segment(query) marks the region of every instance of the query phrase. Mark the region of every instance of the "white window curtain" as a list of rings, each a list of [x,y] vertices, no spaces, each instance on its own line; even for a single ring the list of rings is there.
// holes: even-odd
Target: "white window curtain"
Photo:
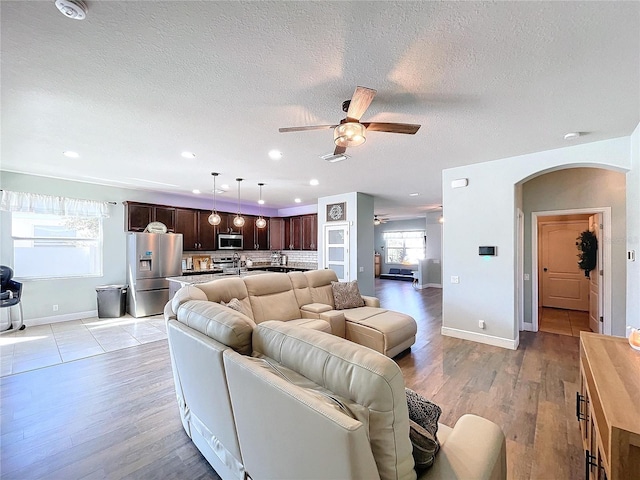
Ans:
[[[15,192],[3,190],[0,205],[1,210],[12,212],[24,212],[48,214],[52,214],[64,216],[85,217],[96,217],[109,218],[109,213],[108,202],[103,202],[37,194],[21,192]]]

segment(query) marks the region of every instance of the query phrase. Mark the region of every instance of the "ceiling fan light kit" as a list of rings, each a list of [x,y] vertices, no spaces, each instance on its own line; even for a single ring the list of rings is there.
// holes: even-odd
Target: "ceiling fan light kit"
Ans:
[[[342,109],[346,114],[346,118],[342,119],[338,125],[318,125],[298,127],[287,127],[278,129],[282,133],[334,128],[334,142],[336,146],[333,155],[334,159],[324,158],[330,162],[334,162],[346,159],[348,157],[340,158],[340,155],[345,153],[346,148],[358,146],[366,142],[366,130],[406,134],[414,134],[419,130],[420,125],[385,122],[367,122],[361,123],[360,119],[368,108],[377,92],[367,87],[357,86],[351,99],[343,102]]]
[[[334,141],[337,146],[346,148],[347,147],[353,147],[361,145],[366,142],[366,128],[361,124],[357,122],[347,122],[337,126],[334,130]]]

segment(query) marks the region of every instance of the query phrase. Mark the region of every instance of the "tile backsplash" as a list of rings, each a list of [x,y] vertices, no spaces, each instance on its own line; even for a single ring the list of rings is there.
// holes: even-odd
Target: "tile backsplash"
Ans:
[[[240,255],[244,255],[248,259],[250,259],[254,262],[270,262],[272,251],[266,250],[253,250],[247,251],[235,250],[235,251],[219,252],[219,251],[188,253],[183,253],[182,259],[206,256],[210,256],[213,262],[218,262],[222,259],[226,259],[232,257],[234,252],[236,252]],[[289,263],[317,263],[317,251],[288,250],[284,250],[280,253],[287,255]]]

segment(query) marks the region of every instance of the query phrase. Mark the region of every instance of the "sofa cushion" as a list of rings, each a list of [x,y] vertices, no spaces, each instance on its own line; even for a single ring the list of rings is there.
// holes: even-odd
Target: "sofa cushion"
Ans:
[[[331,282],[333,296],[335,309],[340,310],[360,307],[364,305],[364,301],[361,297],[356,279],[350,282]]]
[[[174,295],[170,302],[171,304],[171,308],[174,314],[177,314],[180,305],[190,300],[207,300],[206,294],[201,290],[194,286],[188,285],[179,289]]]
[[[433,465],[436,454],[440,447],[437,437],[438,425],[438,421],[442,412],[439,406],[431,402],[419,394],[409,388],[405,388],[407,400],[410,422],[410,438],[413,448],[413,455],[415,463],[415,469],[420,470],[425,469]]]
[[[286,273],[275,273],[246,277],[244,280],[250,300],[254,320],[257,324],[267,320],[280,320],[284,321],[301,318],[300,310],[295,296],[290,278]]]
[[[293,271],[288,273],[293,287],[295,296],[297,300],[299,307],[313,303],[311,296],[311,292],[308,283],[307,279],[303,272],[299,271]]]
[[[399,268],[390,268],[389,273],[390,274],[399,274],[401,273]]]
[[[381,480],[415,478],[409,437],[408,412],[403,378],[399,367],[394,361],[370,349],[338,337],[290,325],[286,322],[267,322],[259,324],[254,333],[254,355],[260,353],[297,372],[323,388],[369,409],[369,435],[371,447]]]
[[[329,269],[322,270],[312,270],[303,273],[307,279],[313,303],[323,303],[335,308],[331,283],[333,281],[339,281],[334,271]]]
[[[238,298],[233,298],[228,302],[221,301],[220,304],[245,315],[252,316],[249,310]]]
[[[177,315],[177,321],[212,338],[242,354],[252,354],[252,336],[255,324],[249,317],[214,302],[204,300],[190,300],[180,305]]]
[[[240,277],[234,277],[230,278],[223,278],[204,283],[198,284],[194,286],[203,291],[209,301],[219,303],[222,301],[227,302],[231,301],[231,299],[236,298],[243,304],[250,318],[254,319],[245,282]]]

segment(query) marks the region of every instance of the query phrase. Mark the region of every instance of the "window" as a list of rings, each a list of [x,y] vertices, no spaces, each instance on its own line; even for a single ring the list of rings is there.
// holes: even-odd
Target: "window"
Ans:
[[[12,233],[14,252],[14,269],[17,278],[50,278],[92,276],[102,276],[102,217],[84,217],[13,211],[12,216]]]
[[[425,258],[425,231],[394,231],[384,233],[386,256],[386,263],[399,264],[417,264],[419,260]]]

